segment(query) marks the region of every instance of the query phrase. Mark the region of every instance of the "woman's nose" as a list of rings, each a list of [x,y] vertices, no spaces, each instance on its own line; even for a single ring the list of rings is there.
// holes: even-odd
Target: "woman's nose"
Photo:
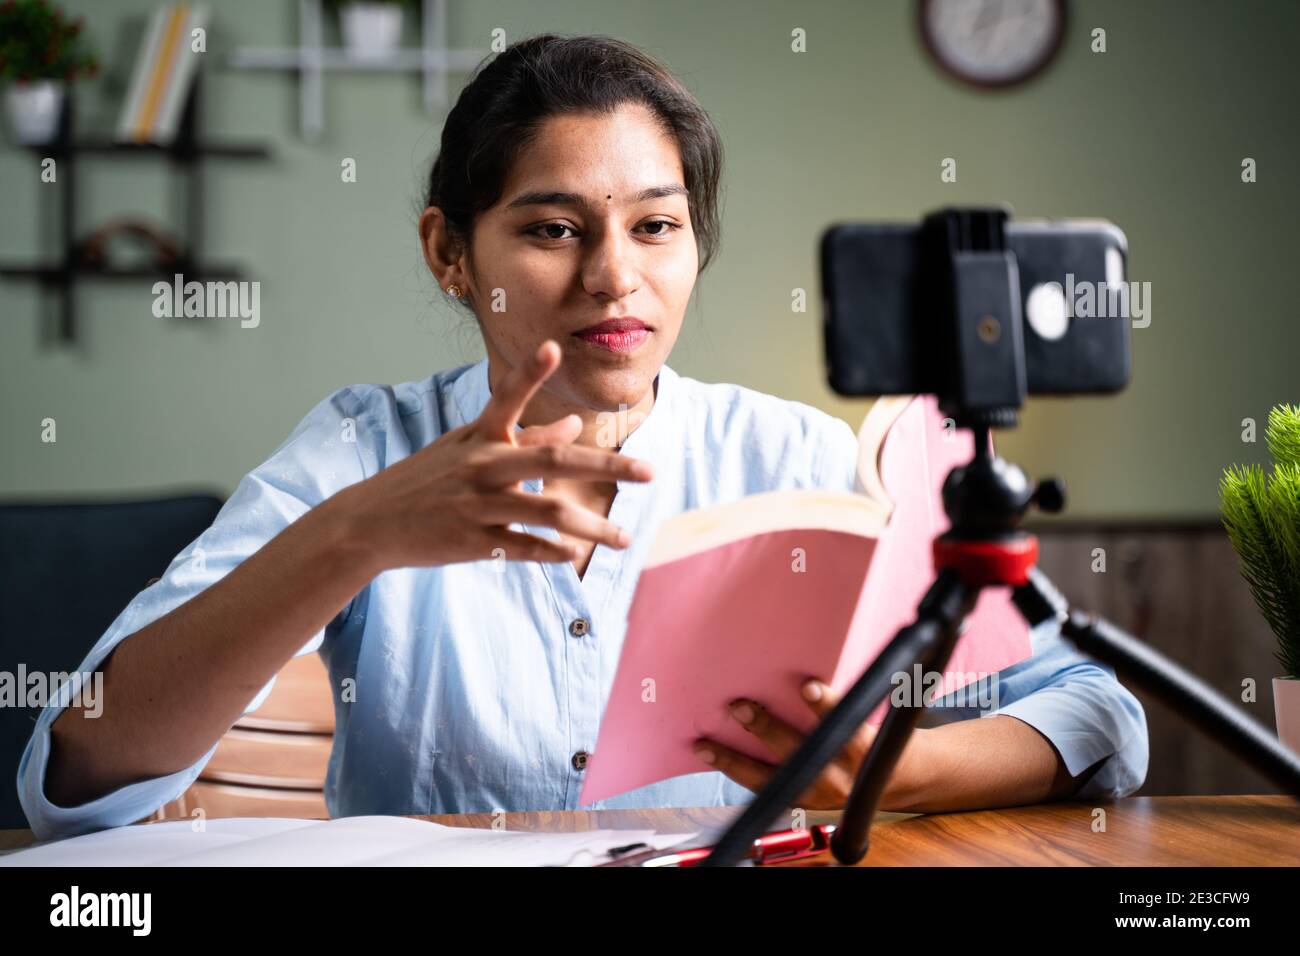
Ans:
[[[615,231],[607,231],[591,250],[584,267],[583,279],[586,290],[592,295],[603,294],[615,299],[624,298],[638,288],[640,280],[630,238],[620,235]]]

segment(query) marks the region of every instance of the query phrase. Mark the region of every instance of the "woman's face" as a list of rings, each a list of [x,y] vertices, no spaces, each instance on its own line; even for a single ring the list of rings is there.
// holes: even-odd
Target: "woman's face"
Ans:
[[[608,115],[565,115],[550,117],[507,177],[501,199],[477,219],[463,273],[481,327],[494,377],[527,361],[545,339],[554,339],[562,349],[562,364],[542,387],[544,404],[606,411],[648,403],[653,380],[675,344],[698,271],[698,253],[690,219],[682,165],[675,141],[661,129],[645,106],[629,104]],[[575,334],[611,318],[636,318],[646,325],[645,333],[597,338]]]

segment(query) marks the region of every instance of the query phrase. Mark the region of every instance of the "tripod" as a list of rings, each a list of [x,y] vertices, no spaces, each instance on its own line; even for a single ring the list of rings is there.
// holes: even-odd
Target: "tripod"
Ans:
[[[1002,344],[1003,369],[970,347],[949,357],[949,374],[961,384],[948,404],[956,423],[975,432],[973,460],[950,471],[943,488],[944,508],[952,526],[933,543],[936,578],[919,604],[916,622],[904,627],[786,762],[781,765],[700,866],[734,866],[842,750],[894,686],[894,674],[943,672],[957,641],[961,626],[985,586],[1012,586],[1015,606],[1032,627],[1052,618],[1061,622],[1061,633],[1081,651],[1113,667],[1118,675],[1153,695],[1295,797],[1300,798],[1300,758],[1197,677],[1106,620],[1070,609],[1066,600],[1037,567],[1038,540],[1019,526],[1031,506],[1052,513],[1064,507],[1063,483],[1051,478],[1031,487],[1022,470],[993,453],[989,426],[1012,424],[1024,392],[1023,353],[1018,342],[1019,292],[1014,259],[1003,247],[1003,212],[947,211],[927,220],[928,238],[946,266],[946,313],[955,318],[955,341]],[[868,853],[870,825],[881,794],[923,710],[909,693],[903,704],[890,707],[861,766],[829,848],[840,863],[855,864]],[[989,336],[998,314],[1009,318],[1010,334]],[[996,401],[976,402],[976,393],[991,396],[997,387]]]

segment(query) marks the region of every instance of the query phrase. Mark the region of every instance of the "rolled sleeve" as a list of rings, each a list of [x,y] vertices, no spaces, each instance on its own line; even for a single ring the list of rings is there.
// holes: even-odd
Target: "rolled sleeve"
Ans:
[[[44,784],[50,749],[49,721],[43,717],[26,748],[19,766],[18,777],[20,802],[35,836],[40,841],[55,840],[112,827],[128,825],[144,818],[178,797],[193,783],[216,749],[216,745],[192,765],[169,775],[131,783],[91,801],[72,807],[54,805],[45,795]]]
[[[17,768],[18,798],[37,840],[57,839],[136,822],[182,794],[192,784],[217,749],[217,745],[189,766],[168,775],[133,782],[76,807],[53,805],[44,790],[51,745],[50,728],[87,675],[95,674],[120,643],[215,583],[307,511],[343,487],[364,477],[361,452],[344,437],[362,431],[349,425],[362,410],[352,389],[341,389],[315,406],[267,461],[245,476],[215,518],[214,523],[174,558],[160,579],[139,593],[96,642],[61,693],[53,693],[39,717]],[[298,650],[295,657],[320,650],[327,636],[342,630],[356,602],[355,597],[331,622]],[[247,715],[262,705],[276,684],[273,676],[242,712]]]
[[[1103,763],[1074,795],[1078,797],[1120,798],[1136,791],[1145,779],[1148,763],[1148,733],[1144,709],[1135,696],[1119,682],[1113,669],[1074,650],[1060,635],[1060,623],[1052,620],[1038,626],[1030,633],[1034,648],[1033,656],[999,674],[998,706],[987,715],[1010,715],[1034,727],[1053,745],[1073,778],[1099,762]]]

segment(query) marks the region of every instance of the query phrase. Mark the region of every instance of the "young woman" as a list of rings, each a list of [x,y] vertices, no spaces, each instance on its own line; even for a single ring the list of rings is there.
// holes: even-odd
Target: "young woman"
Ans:
[[[269,459],[243,479],[216,519],[109,627],[79,670],[103,669],[106,704],[99,720],[49,706],[40,717],[19,769],[20,798],[37,837],[44,839],[138,821],[188,788],[230,725],[263,702],[280,668],[295,654],[321,652],[335,691],[336,730],[325,793],[333,816],[574,808],[615,670],[632,592],[655,525],[672,513],[794,486],[851,489],[857,449],[852,428],[816,409],[740,387],[682,378],[667,365],[694,285],[718,244],[719,137],[706,112],[665,68],[631,46],[607,38],[547,36],[517,42],[479,70],[447,117],[419,228],[427,264],[446,294],[472,313],[482,333],[487,359],[399,385],[343,387],[317,404]],[[1107,669],[1068,650],[1054,630],[1037,630],[1032,658],[1000,674],[996,715],[952,721],[916,732],[884,796],[884,809],[934,811],[1130,793],[1146,776],[1147,742],[1143,709]],[[700,771],[639,789],[597,807],[704,806],[745,802],[801,736],[754,701],[736,701],[733,714],[771,750],[771,762],[756,762],[707,739],[699,743]],[[841,806],[872,734],[866,730],[799,802],[809,808]],[[834,704],[828,688],[813,679],[803,693],[819,715]]]

